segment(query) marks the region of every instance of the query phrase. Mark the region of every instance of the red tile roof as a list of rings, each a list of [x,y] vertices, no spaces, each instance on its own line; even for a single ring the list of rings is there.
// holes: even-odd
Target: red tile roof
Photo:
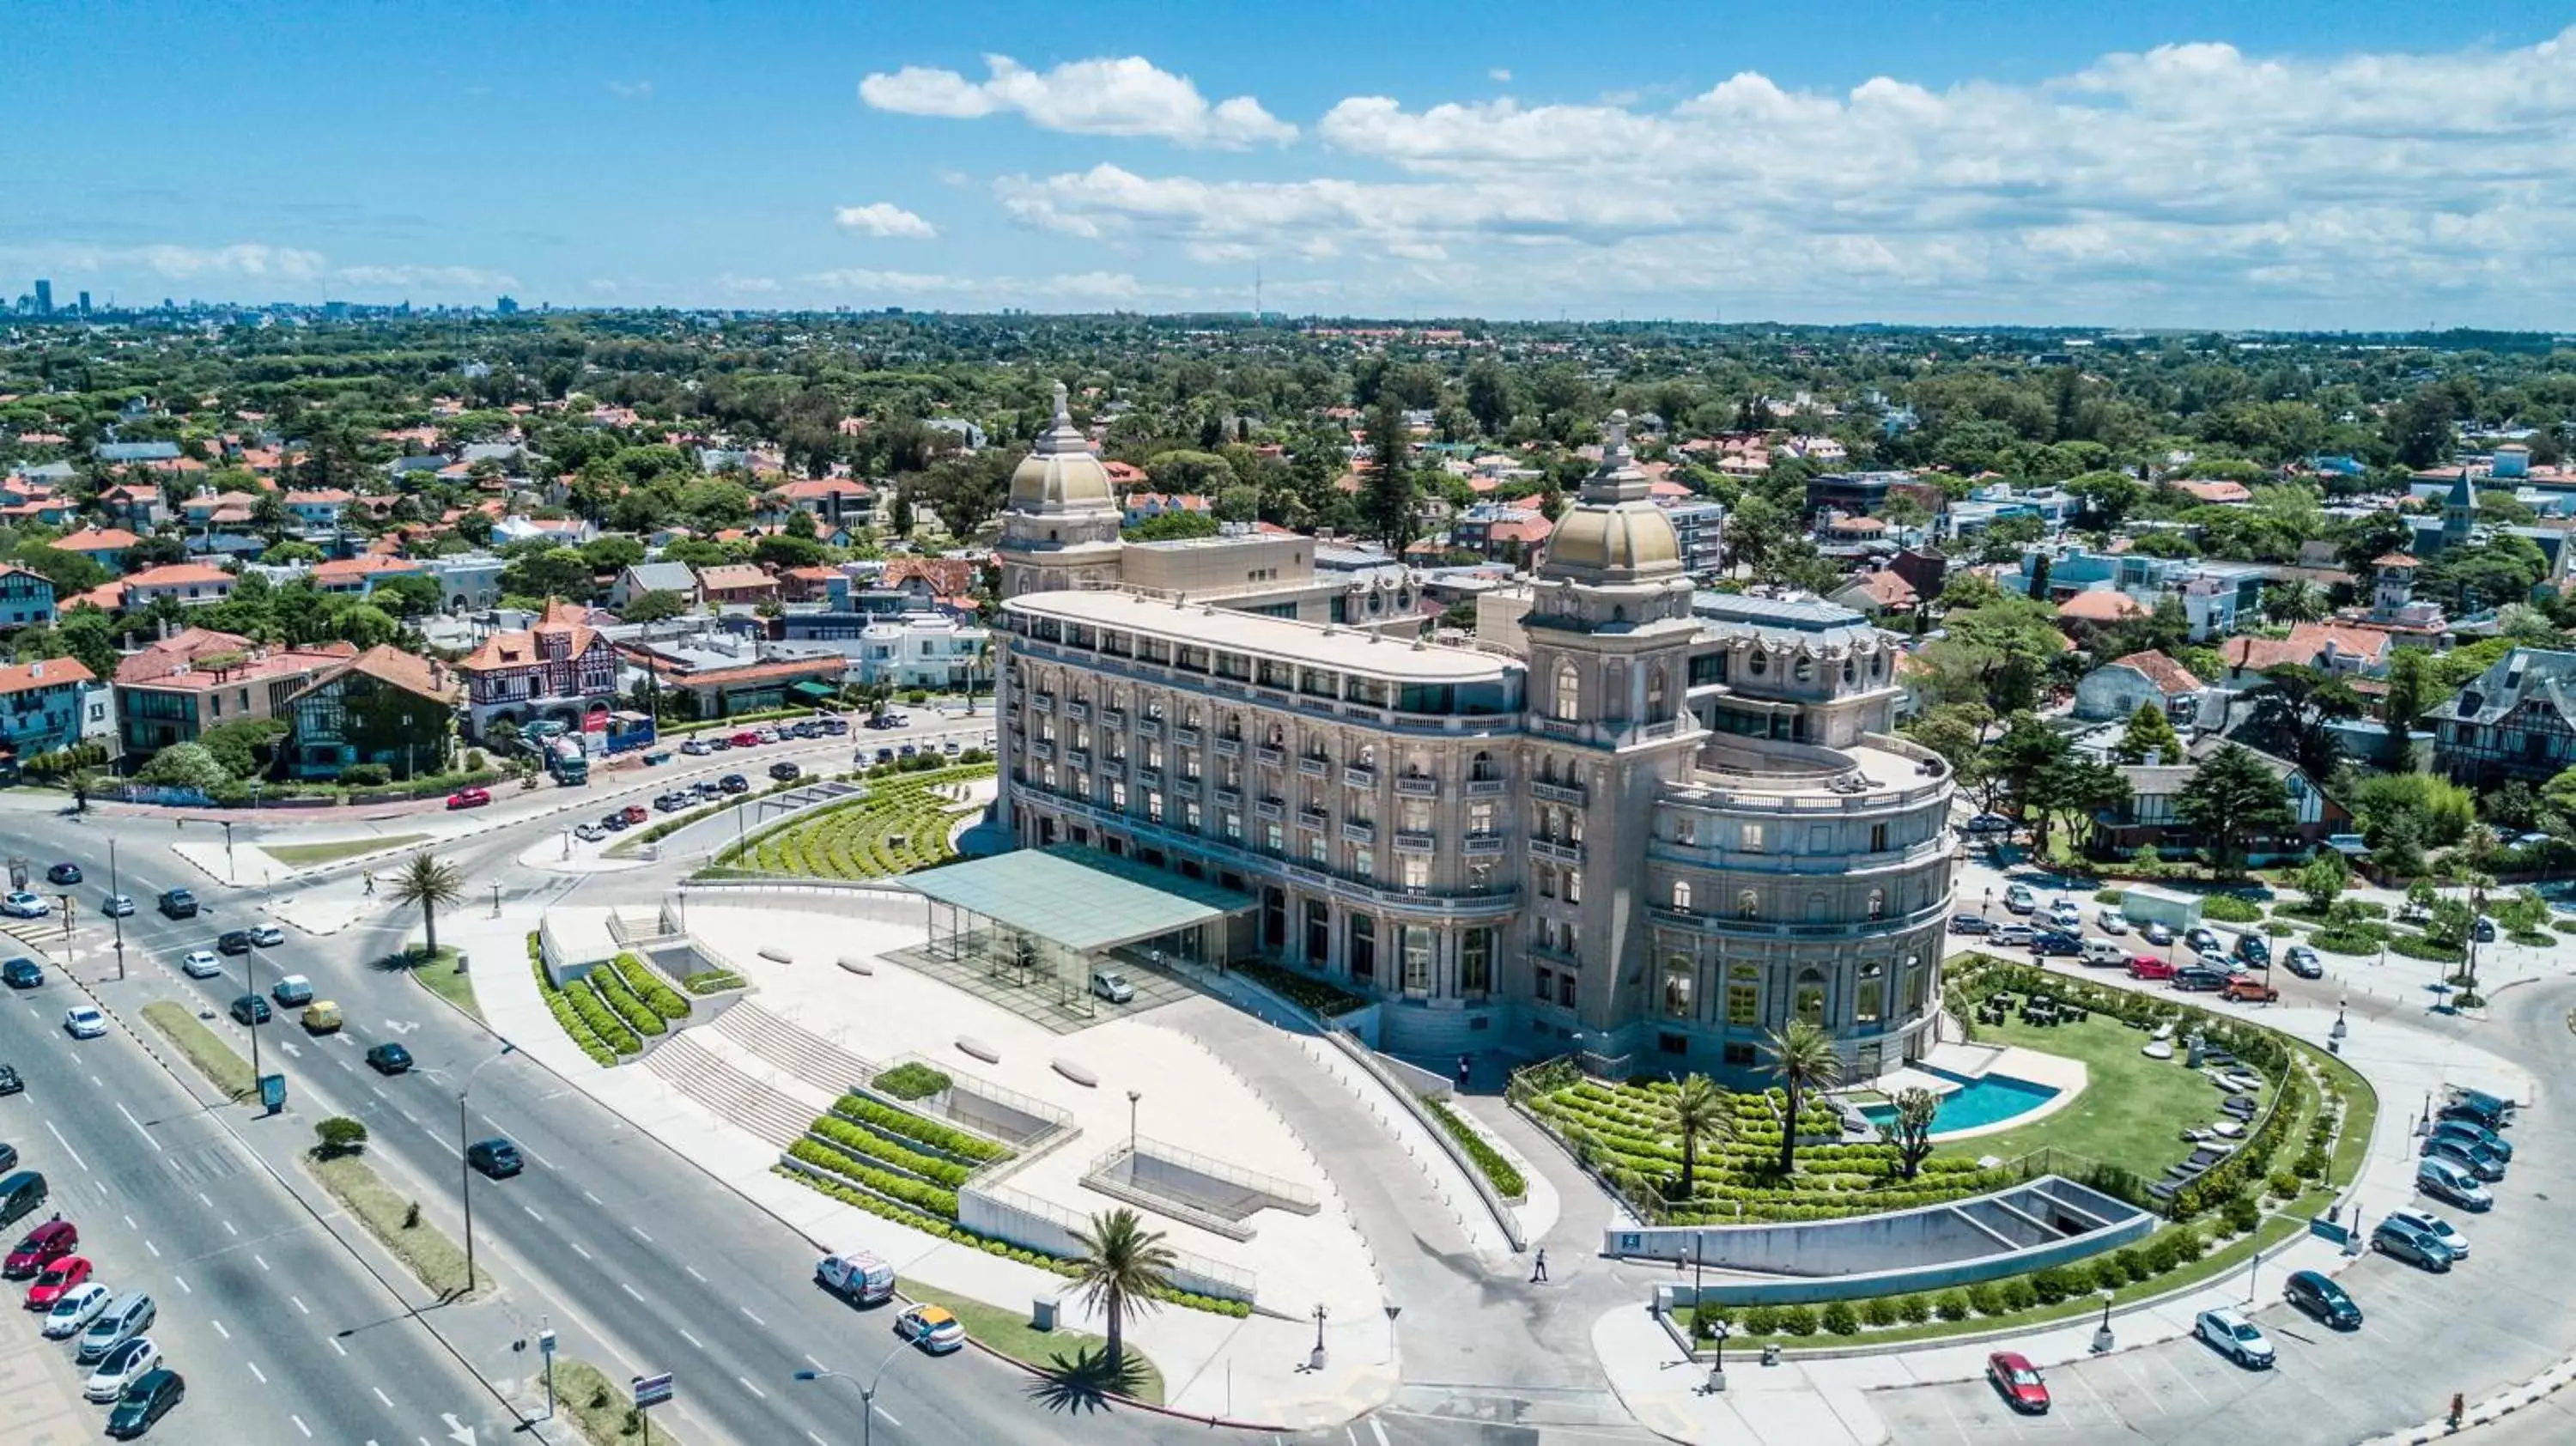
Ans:
[[[77,552],[122,551],[138,546],[141,538],[127,530],[110,528],[85,527],[81,530],[58,539],[51,545],[60,550]]]
[[[12,665],[0,665],[0,697],[39,689],[72,684],[84,684],[96,681],[95,676],[77,658],[64,657]]]
[[[897,588],[915,577],[924,580],[935,594],[945,597],[973,593],[980,570],[975,560],[962,558],[900,557],[887,562],[879,584],[886,588]]]
[[[2131,654],[2115,660],[2114,665],[2134,667],[2169,696],[2197,691],[2205,685],[2182,664],[2160,651],[2149,650]]]
[[[2145,614],[2147,609],[2133,598],[2114,589],[2102,588],[2079,592],[2057,606],[2059,620],[2095,623],[2107,623]]]

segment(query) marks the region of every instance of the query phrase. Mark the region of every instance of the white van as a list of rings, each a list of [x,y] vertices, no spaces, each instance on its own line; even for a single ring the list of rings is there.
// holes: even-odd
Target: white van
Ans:
[[[816,1269],[817,1283],[854,1304],[868,1306],[890,1299],[894,1295],[896,1279],[892,1267],[876,1254],[864,1251],[823,1257]]]
[[[2087,965],[2116,967],[2125,965],[2128,956],[2120,945],[2109,939],[2098,937],[2089,937],[2083,940],[2080,954],[2081,962]]]

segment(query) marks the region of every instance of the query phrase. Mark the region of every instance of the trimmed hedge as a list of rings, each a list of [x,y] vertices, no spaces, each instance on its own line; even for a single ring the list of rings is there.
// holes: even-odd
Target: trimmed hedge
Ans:
[[[2203,897],[2203,912],[2208,919],[2224,923],[2247,924],[2256,922],[2263,918],[2263,909],[2257,904],[2228,894],[2214,894]]]
[[[1008,1157],[1011,1152],[1003,1146],[904,1110],[887,1106],[855,1094],[845,1094],[834,1106],[833,1113],[919,1143],[982,1164]]]
[[[908,1150],[856,1125],[830,1115],[818,1117],[810,1128],[838,1147],[869,1158],[891,1168],[922,1178],[926,1182],[953,1189],[965,1184],[972,1170],[947,1160]]]
[[[685,996],[670,987],[655,970],[633,954],[620,952],[613,960],[613,968],[631,991],[665,1020],[675,1022],[690,1015],[693,1007]]]
[[[584,979],[605,1003],[640,1036],[657,1037],[667,1032],[668,1026],[661,1016],[634,994],[618,976],[614,968],[594,968]]]
[[[746,981],[739,975],[727,970],[711,970],[689,975],[683,982],[686,989],[692,994],[704,996],[746,987]]]
[[[876,1092],[897,1099],[909,1101],[933,1096],[950,1088],[954,1081],[949,1075],[919,1061],[909,1061],[878,1074],[868,1085]]]
[[[1423,1096],[1420,1101],[1442,1126],[1464,1149],[1480,1171],[1503,1197],[1514,1200],[1524,1198],[1527,1188],[1525,1179],[1516,1167],[1442,1101]]]
[[[870,1191],[952,1221],[956,1218],[957,1200],[953,1191],[880,1168],[860,1156],[810,1139],[800,1139],[790,1147],[789,1154],[800,1161],[842,1176]]]
[[[570,1039],[595,1063],[613,1067],[618,1061],[618,1051],[591,1024],[575,1003],[574,996],[558,989],[551,981],[543,964],[537,933],[527,935],[530,963],[537,986],[551,1013]],[[640,1050],[640,1040],[633,1047]],[[596,999],[589,1002],[596,1008]]]

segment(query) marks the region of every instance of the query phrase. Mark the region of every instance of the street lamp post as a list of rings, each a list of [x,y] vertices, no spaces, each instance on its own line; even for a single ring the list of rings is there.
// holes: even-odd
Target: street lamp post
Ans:
[[[458,1122],[458,1146],[460,1157],[460,1197],[463,1213],[467,1270],[465,1274],[462,1293],[469,1294],[473,1288],[475,1256],[470,1183],[471,1170],[468,1141],[467,1100],[474,1078],[481,1070],[513,1053],[516,1047],[505,1039],[499,1052],[477,1063],[460,1084],[457,1096]]]
[[[114,943],[118,972],[118,979],[121,983],[126,976],[122,930],[122,913],[111,903],[110,914],[114,930]],[[111,877],[110,895],[112,900],[121,897],[119,885],[117,846],[115,838],[111,837],[109,841],[109,857]]]
[[[1141,1092],[1134,1089],[1126,1091],[1131,1108],[1130,1173],[1132,1179],[1134,1168],[1134,1157],[1136,1153],[1138,1138],[1137,1118]]]
[[[1730,1326],[1723,1320],[1712,1322],[1710,1330],[1713,1349],[1712,1366],[1705,1388],[1708,1393],[1720,1393],[1726,1389],[1723,1362],[1723,1346],[1730,1333]]]
[[[848,1381],[859,1387],[862,1398],[862,1446],[867,1446],[872,1432],[873,1398],[885,1372],[897,1357],[910,1348],[909,1342],[894,1348],[882,1361],[866,1381],[846,1373],[823,1369],[798,1370],[792,1374],[795,1380],[809,1382],[835,1379]]]
[[[1313,1308],[1312,1317],[1316,1324],[1317,1333],[1309,1364],[1309,1371],[1321,1371],[1326,1363],[1326,1351],[1324,1343],[1324,1327],[1329,1313],[1326,1305],[1319,1303]]]
[[[2092,1342],[2092,1350],[2098,1354],[2108,1354],[2114,1347],[2114,1337],[2110,1322],[2115,1293],[2106,1287],[2099,1292],[2102,1300],[2103,1313]]]

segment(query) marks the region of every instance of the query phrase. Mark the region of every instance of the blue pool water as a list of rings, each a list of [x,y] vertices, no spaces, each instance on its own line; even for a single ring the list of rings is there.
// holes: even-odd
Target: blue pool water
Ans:
[[[2040,1107],[2061,1093],[2055,1088],[1993,1073],[1973,1079],[1917,1064],[1918,1071],[1960,1082],[1960,1087],[1941,1096],[1932,1128],[1938,1134],[1979,1128],[2007,1121]],[[1860,1112],[1875,1125],[1892,1123],[1896,1115],[1893,1104],[1863,1105]]]

